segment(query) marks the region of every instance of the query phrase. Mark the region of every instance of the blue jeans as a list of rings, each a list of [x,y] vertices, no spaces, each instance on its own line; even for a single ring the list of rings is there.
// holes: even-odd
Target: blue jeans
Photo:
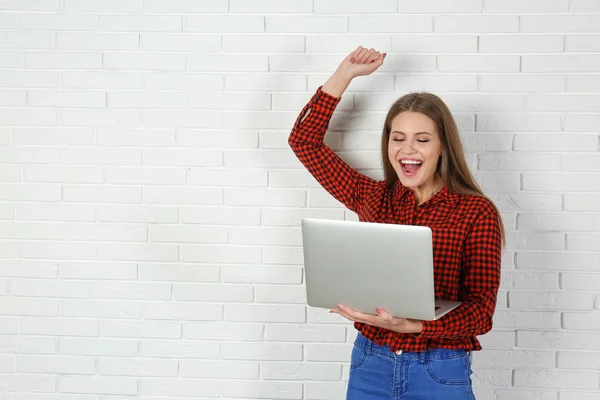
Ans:
[[[397,354],[391,351],[388,347],[380,346],[364,337],[359,333],[355,342],[351,357],[351,361],[347,395],[347,400],[475,400],[471,384],[471,354],[464,350],[438,349],[432,349],[425,352],[404,352]]]

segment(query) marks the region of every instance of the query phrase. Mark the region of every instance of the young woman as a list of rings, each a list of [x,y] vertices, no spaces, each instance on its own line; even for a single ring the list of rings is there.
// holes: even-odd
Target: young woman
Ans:
[[[385,180],[377,181],[359,173],[343,162],[323,141],[331,117],[343,93],[353,78],[371,74],[383,64],[386,55],[360,46],[344,59],[333,75],[316,92],[300,114],[289,137],[289,144],[301,162],[329,193],[358,215],[361,221],[429,226],[433,234],[435,297],[463,301],[460,306],[437,321],[419,321],[393,317],[380,308],[370,314],[357,312],[341,304],[333,311],[352,321],[359,332],[351,356],[347,400],[438,399],[451,400],[474,399],[471,383],[471,351],[481,350],[481,346],[476,337],[491,330],[500,278],[501,251],[504,238],[503,226],[498,211],[491,201],[484,196],[467,167],[456,124],[447,106],[437,96],[427,93],[413,93],[402,97],[391,106],[384,123],[382,137],[382,157]]]

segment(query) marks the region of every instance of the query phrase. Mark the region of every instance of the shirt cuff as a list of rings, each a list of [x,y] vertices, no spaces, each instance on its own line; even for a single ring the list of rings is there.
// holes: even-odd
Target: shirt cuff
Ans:
[[[334,112],[338,104],[341,100],[341,97],[336,97],[322,90],[322,85],[317,90],[311,101],[310,107],[316,111],[319,111],[326,114],[330,114]]]
[[[439,337],[440,333],[443,332],[443,325],[439,319],[434,321],[421,321],[422,325],[422,331],[418,334],[414,335],[417,337],[424,338],[430,338]]]

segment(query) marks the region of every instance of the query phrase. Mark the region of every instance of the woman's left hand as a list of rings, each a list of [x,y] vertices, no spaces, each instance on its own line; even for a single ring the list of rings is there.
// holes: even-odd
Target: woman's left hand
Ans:
[[[384,310],[380,308],[375,309],[376,315],[362,313],[354,310],[342,304],[338,304],[338,310],[332,309],[331,312],[336,313],[351,321],[362,323],[402,333],[420,333],[422,330],[422,325],[421,321],[403,318],[394,317]]]

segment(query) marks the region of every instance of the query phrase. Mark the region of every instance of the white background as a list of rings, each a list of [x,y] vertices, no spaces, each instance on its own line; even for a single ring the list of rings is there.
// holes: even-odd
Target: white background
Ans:
[[[426,90],[438,94],[449,104],[460,126],[469,164],[482,186],[502,210],[508,237],[494,331],[480,338],[485,350],[474,355],[476,394],[482,400],[592,400],[600,397],[600,153],[600,0],[0,0],[0,400],[251,399],[343,399],[355,330],[341,319],[305,306],[299,221],[303,216],[355,219],[314,182],[287,147],[287,137],[298,112],[346,54],[360,44],[390,53],[378,74],[355,81],[339,106],[326,142],[354,167],[374,176],[380,174],[379,135],[387,107],[405,92]]]

